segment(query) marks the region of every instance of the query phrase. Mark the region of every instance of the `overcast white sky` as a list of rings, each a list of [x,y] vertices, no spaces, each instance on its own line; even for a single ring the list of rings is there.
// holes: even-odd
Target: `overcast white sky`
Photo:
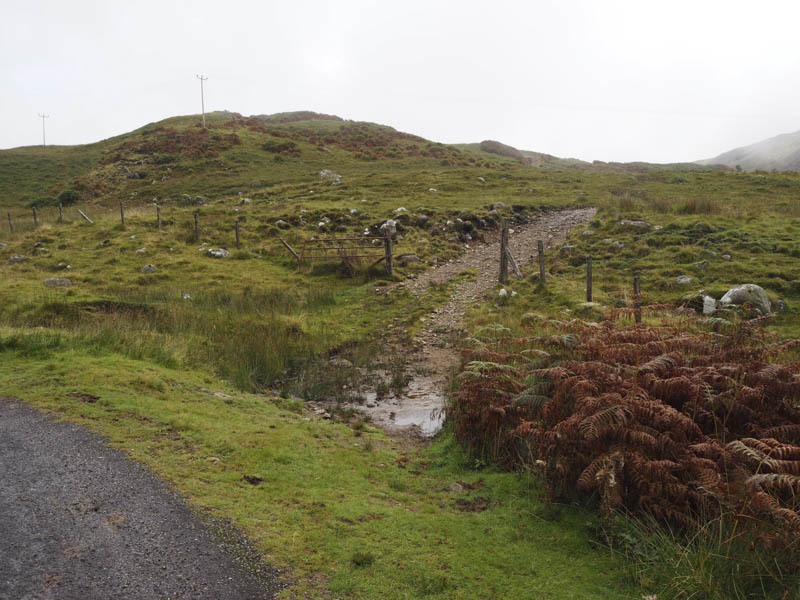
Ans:
[[[206,75],[206,109],[255,114],[307,109],[385,124],[444,143],[496,139],[520,148],[585,159],[660,162],[694,160],[800,128],[800,44],[798,40],[800,1],[637,0],[401,1],[173,1],[3,0],[0,24],[0,148],[41,143],[41,112],[47,113],[47,143],[72,144],[97,141],[170,116],[200,112],[198,72]]]

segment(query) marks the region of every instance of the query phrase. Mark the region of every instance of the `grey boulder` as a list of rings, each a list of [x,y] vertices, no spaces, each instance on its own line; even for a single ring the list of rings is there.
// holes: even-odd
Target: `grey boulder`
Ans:
[[[229,256],[229,252],[226,249],[220,248],[218,249],[210,249],[206,252],[208,256],[214,258],[224,258]]]
[[[631,220],[623,219],[620,221],[620,225],[634,228],[645,229],[650,229],[652,225],[645,221],[639,220]]]
[[[43,281],[45,286],[50,287],[70,287],[72,284],[71,280],[67,278],[48,278]]]
[[[741,284],[731,288],[720,300],[720,304],[725,305],[738,305],[751,304],[762,315],[766,315],[771,313],[771,303],[764,289],[757,285],[753,284]]]

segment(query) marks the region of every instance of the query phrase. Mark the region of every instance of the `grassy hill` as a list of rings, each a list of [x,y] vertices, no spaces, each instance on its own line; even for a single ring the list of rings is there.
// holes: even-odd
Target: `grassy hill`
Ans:
[[[501,218],[520,225],[542,210],[580,205],[599,208],[587,231],[574,231],[568,248],[547,255],[548,283],[544,288],[531,278],[509,284],[519,294],[505,301],[496,294],[476,300],[467,325],[474,330],[500,322],[514,328],[529,312],[562,319],[602,319],[598,308],[583,306],[585,255],[594,257],[595,300],[608,310],[627,306],[633,271],[640,271],[647,302],[672,303],[701,286],[717,297],[736,282],[758,283],[790,308],[768,324],[778,335],[797,335],[800,300],[800,175],[756,174],[701,168],[569,168],[558,161],[542,168],[471,145],[447,146],[382,126],[304,112],[243,118],[235,113],[212,113],[204,131],[197,116],[171,118],[96,144],[66,148],[24,148],[0,151],[0,204],[13,215],[14,232],[0,222],[0,361],[0,394],[17,395],[65,418],[92,426],[173,484],[195,506],[233,522],[247,532],[272,563],[287,569],[288,598],[467,598],[500,597],[585,598],[640,597],[622,559],[603,548],[595,513],[567,505],[547,506],[539,500],[540,482],[532,473],[505,473],[478,455],[463,452],[448,431],[430,449],[416,450],[388,437],[351,411],[334,409],[329,421],[306,409],[305,400],[354,400],[362,383],[402,381],[404,344],[449,294],[449,286],[433,286],[419,299],[391,284],[448,260],[475,242],[495,239]],[[396,254],[413,254],[419,262],[398,263],[394,277],[366,264],[351,274],[335,262],[298,266],[280,240],[299,247],[312,236],[376,234],[389,217],[397,221]],[[622,224],[621,219],[645,219],[654,226],[642,230]],[[466,495],[455,499],[446,489],[455,481],[465,483]],[[71,200],[60,223],[56,203],[64,192]],[[70,278],[70,287],[47,287],[45,279]],[[227,258],[211,258],[209,248],[227,248]],[[38,204],[38,228],[33,225],[29,204]],[[241,248],[235,247],[234,223],[240,224]],[[351,367],[331,364],[333,357],[349,359]],[[83,222],[74,209],[86,212],[95,223]],[[162,228],[157,228],[155,202],[161,210]],[[118,203],[126,206],[123,226]]]
[[[800,171],[800,131],[792,133],[779,135],[757,143],[731,150],[721,154],[714,158],[698,161],[699,165],[722,165],[732,168],[739,168],[750,171],[754,170],[773,171]]]
[[[406,171],[410,174],[459,168],[501,171],[516,168],[512,162],[490,154],[443,145],[384,126],[368,123],[345,121],[337,117],[301,112],[245,118],[235,113],[214,113],[207,115],[208,130],[201,129],[197,116],[177,117],[148,125],[128,134],[93,144],[71,147],[28,147],[0,151],[0,205],[5,208],[26,206],[32,203],[55,204],[60,193],[75,191],[78,201],[111,205],[120,201],[142,204],[157,198],[163,201],[173,200],[186,193],[214,198],[243,191],[249,194],[279,186],[289,186],[270,190],[271,195],[282,194],[293,185],[315,181],[320,170],[327,169],[343,174],[348,185],[363,183],[374,175],[376,164]]]

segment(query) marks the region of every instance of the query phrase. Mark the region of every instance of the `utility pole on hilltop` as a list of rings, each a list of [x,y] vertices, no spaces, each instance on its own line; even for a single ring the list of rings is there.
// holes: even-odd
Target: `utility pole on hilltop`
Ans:
[[[45,131],[45,119],[50,117],[47,115],[39,113],[38,116],[42,118],[42,127],[43,143],[43,147],[46,146]]]
[[[204,95],[203,82],[209,78],[202,75],[195,75],[200,80],[201,88],[201,99],[202,119],[202,123],[204,130],[206,127],[204,109]]]

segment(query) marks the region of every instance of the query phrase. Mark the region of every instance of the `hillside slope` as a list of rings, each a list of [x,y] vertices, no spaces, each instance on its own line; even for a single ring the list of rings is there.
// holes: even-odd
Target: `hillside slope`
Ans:
[[[111,204],[121,201],[136,204],[159,200],[173,200],[185,195],[200,195],[214,198],[256,188],[304,183],[316,180],[320,171],[325,169],[347,175],[349,182],[374,176],[376,163],[382,164],[381,172],[460,169],[514,169],[520,166],[515,160],[480,151],[437,143],[378,124],[343,120],[339,117],[306,111],[247,117],[226,111],[207,114],[208,130],[199,126],[199,115],[175,117],[147,125],[124,135],[88,145],[56,147],[26,147],[0,151],[0,207],[15,208],[36,205],[55,205],[61,193],[70,192],[73,201]]]
[[[800,131],[792,133],[783,134],[746,146],[734,149],[721,154],[714,158],[697,161],[700,165],[723,165],[734,168],[739,167],[745,170],[762,170],[795,171],[800,170]]]

